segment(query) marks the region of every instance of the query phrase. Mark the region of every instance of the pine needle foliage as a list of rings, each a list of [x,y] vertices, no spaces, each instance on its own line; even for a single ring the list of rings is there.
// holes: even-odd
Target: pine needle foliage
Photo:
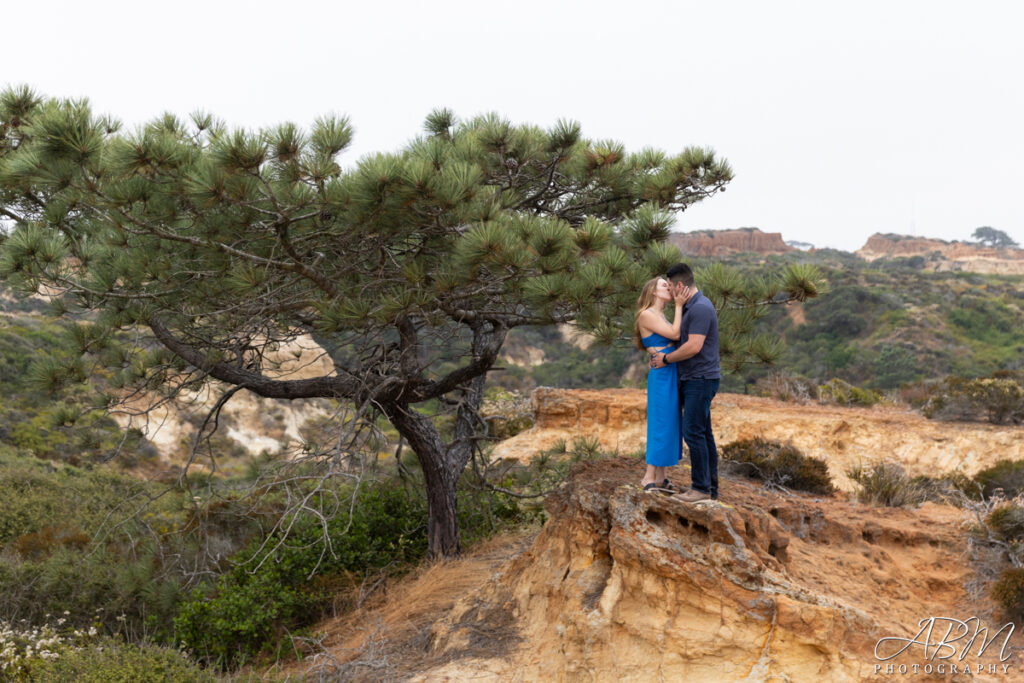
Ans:
[[[132,132],[120,133],[116,121],[94,114],[86,101],[49,100],[18,87],[0,95],[0,212],[11,228],[0,255],[0,276],[30,292],[44,285],[64,294],[69,310],[92,311],[97,325],[106,330],[130,328],[146,331],[166,352],[117,354],[127,384],[172,385],[184,369],[273,398],[331,397],[371,406],[391,422],[422,461],[430,505],[432,554],[452,554],[460,548],[454,513],[455,483],[486,430],[477,415],[486,374],[493,368],[508,330],[521,325],[574,324],[604,340],[616,339],[630,320],[639,285],[681,257],[665,243],[674,214],[724,189],[733,176],[730,166],[710,149],[691,147],[673,156],[652,149],[630,154],[619,142],[587,140],[576,122],[560,121],[549,129],[514,124],[495,113],[461,121],[448,109],[428,114],[423,134],[398,151],[368,156],[343,170],[338,157],[352,141],[353,127],[344,116],[321,116],[307,132],[289,122],[263,131],[230,130],[206,112],[185,120],[166,115]],[[263,352],[303,334],[311,334],[334,355],[333,374],[299,381],[268,374]],[[446,441],[420,405],[438,400],[455,414],[454,439]],[[753,296],[744,284],[730,280],[723,302],[746,301]],[[793,276],[790,290],[811,297],[811,282]],[[743,351],[766,358],[772,349],[760,342]]]

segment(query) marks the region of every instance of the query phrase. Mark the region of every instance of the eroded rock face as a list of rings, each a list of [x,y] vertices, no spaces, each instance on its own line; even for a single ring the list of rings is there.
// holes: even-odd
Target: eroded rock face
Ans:
[[[723,503],[688,504],[638,490],[641,463],[620,459],[579,465],[566,487],[546,501],[550,519],[531,547],[474,594],[466,597],[431,631],[431,649],[454,657],[482,633],[503,644],[493,659],[471,665],[484,680],[695,681],[841,681],[886,680],[875,672],[875,645],[885,636],[914,637],[920,620],[935,615],[975,615],[988,607],[971,602],[964,587],[972,574],[962,560],[967,538],[958,527],[960,511],[927,503],[918,510],[878,509],[830,498],[774,494],[744,481],[724,481]],[[919,647],[887,663],[924,664]],[[449,680],[453,672],[442,667],[419,680]],[[998,645],[972,663],[999,663]],[[1019,668],[1019,656],[1008,663]]]
[[[686,233],[673,233],[669,238],[670,242],[680,248],[684,255],[703,257],[713,257],[736,253],[779,254],[795,250],[784,242],[781,233],[766,233],[756,228],[742,228],[741,229],[714,231],[698,231]]]
[[[792,443],[805,453],[825,460],[838,488],[850,491],[851,484],[845,472],[852,466],[886,460],[898,461],[910,474],[935,476],[957,470],[970,476],[1002,459],[1024,459],[1024,428],[974,423],[932,421],[904,408],[878,406],[865,408],[789,403],[766,398],[720,393],[712,403],[712,422],[719,447],[737,440],[757,437]],[[576,438],[597,438],[605,451],[626,454],[642,452],[646,439],[646,393],[638,389],[574,390],[539,388],[532,394],[536,407],[535,427],[495,446],[494,456],[528,460],[560,439],[571,445]]]
[[[937,239],[906,237],[901,236],[898,240],[880,233],[871,236],[863,247],[855,253],[862,258],[871,261],[876,259],[920,256],[926,259],[928,267],[936,271],[962,271],[998,274],[1024,274],[1024,250],[1009,248],[1002,249],[985,247],[961,242],[947,242]]]
[[[256,455],[264,451],[275,453],[302,441],[301,430],[308,420],[329,416],[326,401],[318,399],[302,401],[282,401],[263,398],[247,391],[240,391],[225,405],[220,418],[220,431],[247,452]],[[213,382],[197,393],[182,392],[175,401],[165,401],[160,395],[141,393],[132,395],[120,410],[111,415],[122,428],[137,427],[157,449],[164,463],[176,464],[186,459],[191,450],[198,426],[226,388]],[[333,374],[334,364],[323,349],[307,334],[267,352],[264,362],[267,376],[280,379],[302,379]]]

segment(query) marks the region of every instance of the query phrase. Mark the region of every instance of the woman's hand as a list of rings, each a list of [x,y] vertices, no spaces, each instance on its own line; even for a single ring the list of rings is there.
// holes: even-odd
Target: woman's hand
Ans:
[[[697,290],[688,286],[684,286],[677,289],[674,295],[674,299],[676,306],[683,306],[690,300]]]

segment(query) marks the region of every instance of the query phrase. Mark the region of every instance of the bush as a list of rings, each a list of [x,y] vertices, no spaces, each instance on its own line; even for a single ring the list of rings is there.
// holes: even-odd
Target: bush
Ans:
[[[158,489],[121,474],[52,464],[29,456],[13,454],[0,446],[0,489],[6,494],[0,509],[0,619],[25,619],[28,624],[42,624],[48,615],[70,611],[69,625],[84,628],[96,624],[110,632],[120,632],[133,638],[144,636],[171,641],[174,618],[185,583],[180,566],[194,566],[198,544],[184,539],[178,531],[185,518],[182,493],[165,494],[137,519],[122,520],[118,507],[126,513]]]
[[[730,443],[722,449],[721,454],[723,458],[731,463],[730,467],[747,476],[778,486],[823,494],[830,494],[834,489],[825,461],[811,456],[804,455],[793,445],[768,440],[758,437]]]
[[[534,406],[531,398],[516,392],[509,392],[498,389],[490,391],[481,408],[481,415],[488,427],[488,436],[496,440],[505,440],[534,426]]]
[[[91,646],[63,651],[58,658],[44,661],[32,666],[27,680],[35,682],[74,681],[78,683],[200,683],[217,681],[214,676],[204,671],[180,652],[172,649],[149,644],[139,645],[127,645],[114,638],[105,638]]]
[[[973,479],[960,472],[952,472],[936,478],[921,475],[913,477],[910,481],[911,485],[917,487],[923,492],[924,500],[963,507],[967,498],[977,497],[979,488]]]
[[[1012,620],[1017,621],[1024,618],[1024,568],[1008,568],[1002,572],[999,579],[993,584],[990,595],[1003,609],[1006,616]]]
[[[811,380],[801,377],[782,372],[771,372],[768,376],[758,379],[754,388],[757,395],[790,402],[805,403],[816,398],[818,393],[817,387]]]
[[[921,410],[927,418],[942,420],[987,421],[994,424],[1024,423],[1024,380],[1019,373],[1001,373],[991,377],[971,379],[952,376],[931,388]]]
[[[882,395],[874,391],[857,387],[838,378],[834,378],[818,388],[818,396],[820,401],[824,403],[833,403],[841,405],[849,405],[872,406],[883,400]]]
[[[985,524],[992,530],[996,532],[1001,539],[1010,542],[1024,540],[1024,507],[1012,504],[996,507],[989,515]]]
[[[1000,488],[1007,499],[1015,498],[1024,491],[1024,461],[1000,460],[993,466],[977,473],[974,478],[974,482],[980,487],[980,493],[986,498],[992,497]]]
[[[426,555],[425,503],[419,498],[410,498],[402,487],[384,484],[361,493],[350,517],[343,513],[326,523],[331,549],[325,549],[320,521],[308,517],[298,521],[285,541],[272,536],[265,544],[255,542],[237,556],[234,569],[219,578],[213,592],[196,591],[174,621],[180,641],[196,658],[225,667],[236,665],[271,647],[284,632],[301,628],[317,620],[336,593],[359,583],[367,570],[398,569]]]
[[[895,507],[914,505],[924,502],[927,498],[925,489],[921,485],[910,478],[899,464],[892,462],[880,462],[868,467],[858,464],[847,471],[847,475],[859,486],[857,497],[861,502],[882,506]]]

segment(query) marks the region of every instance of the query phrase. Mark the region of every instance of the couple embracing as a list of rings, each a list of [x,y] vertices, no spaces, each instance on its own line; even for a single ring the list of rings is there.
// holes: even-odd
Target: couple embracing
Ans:
[[[646,283],[638,300],[634,329],[634,340],[639,349],[649,352],[651,358],[647,387],[647,419],[646,472],[641,482],[644,490],[669,494],[683,502],[696,502],[718,498],[718,455],[711,427],[710,406],[721,380],[717,314],[711,302],[696,289],[692,269],[682,262],[669,268],[664,278],[656,278]],[[681,490],[668,479],[667,470],[681,459],[681,441],[686,442],[690,457],[692,488]],[[676,307],[673,321],[669,323],[664,310],[670,302]]]

